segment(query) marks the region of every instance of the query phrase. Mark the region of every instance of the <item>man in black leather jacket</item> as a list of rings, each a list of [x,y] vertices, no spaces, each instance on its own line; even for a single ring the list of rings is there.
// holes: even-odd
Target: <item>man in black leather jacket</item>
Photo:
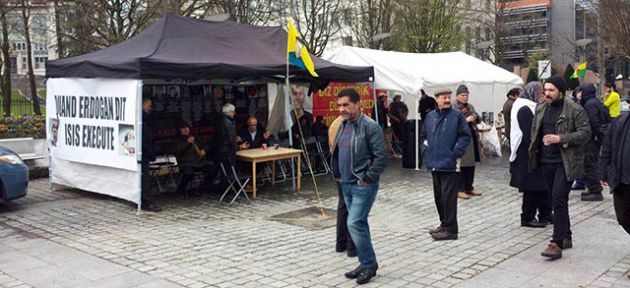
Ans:
[[[379,185],[379,179],[387,164],[387,154],[384,135],[379,124],[362,113],[359,94],[353,89],[344,89],[337,96],[337,102],[343,122],[336,135],[332,148],[332,169],[333,175],[340,185],[348,212],[347,226],[359,257],[360,265],[355,269],[345,274],[346,278],[355,279],[359,285],[369,282],[376,274],[378,266],[375,254],[372,245],[368,222],[368,215],[375,200]]]

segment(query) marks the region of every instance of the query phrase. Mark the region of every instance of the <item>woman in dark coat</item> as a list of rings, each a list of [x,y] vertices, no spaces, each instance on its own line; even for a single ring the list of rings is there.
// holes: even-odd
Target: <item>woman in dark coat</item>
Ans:
[[[528,170],[528,151],[531,141],[531,130],[536,104],[543,90],[542,83],[535,81],[527,84],[523,95],[515,100],[513,108],[510,115],[511,119],[511,143],[510,167],[511,177],[510,186],[517,188],[523,193],[523,198],[521,218],[521,226],[539,228],[544,228],[551,220],[551,200],[547,191],[543,176],[542,169],[538,168],[530,173]],[[538,210],[538,221],[535,217]]]

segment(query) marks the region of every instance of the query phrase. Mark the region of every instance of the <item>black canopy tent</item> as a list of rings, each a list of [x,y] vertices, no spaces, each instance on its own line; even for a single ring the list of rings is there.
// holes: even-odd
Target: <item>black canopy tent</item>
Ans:
[[[193,80],[222,78],[235,80],[256,77],[278,77],[286,74],[286,55],[287,33],[283,28],[246,25],[229,21],[215,22],[187,18],[168,14],[134,37],[118,44],[92,53],[74,57],[49,61],[46,67],[47,78],[73,77],[82,78],[168,79],[188,79]],[[335,64],[313,56],[314,63],[321,80],[328,81],[363,82],[372,81],[374,67],[355,67]],[[290,75],[304,78],[308,76],[308,72],[300,68],[291,66]]]
[[[66,79],[104,79],[139,80],[135,109],[137,115],[142,115],[141,107],[143,82],[178,80],[188,81],[227,80],[234,82],[259,79],[271,79],[282,80],[287,73],[286,54],[287,32],[279,27],[266,27],[241,24],[229,21],[221,22],[213,22],[182,17],[169,14],[163,17],[137,35],[121,43],[92,53],[48,62],[46,68],[47,77],[56,81]],[[320,87],[326,85],[329,81],[360,82],[373,81],[374,67],[355,67],[335,64],[313,56],[313,60],[316,70],[320,77],[313,79],[306,70],[293,66],[289,66],[289,75],[292,80],[307,81]],[[139,164],[135,172],[120,170],[121,185],[132,185],[128,180],[131,174],[135,178],[136,196],[117,188],[115,193],[98,185],[79,180],[71,173],[62,175],[67,186],[73,187],[134,201],[141,207],[141,176]],[[66,170],[78,169],[83,171],[82,178],[96,179],[105,170],[111,173],[112,168],[88,171],[89,167],[80,162],[65,161],[61,162]],[[136,150],[141,151],[142,117],[136,117]],[[141,158],[140,152],[135,154],[139,163]],[[54,102],[48,99],[46,104],[54,106]],[[51,160],[57,160],[51,154]]]

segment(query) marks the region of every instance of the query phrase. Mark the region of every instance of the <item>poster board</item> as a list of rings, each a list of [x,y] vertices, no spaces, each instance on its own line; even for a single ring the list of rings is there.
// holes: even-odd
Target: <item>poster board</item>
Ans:
[[[46,117],[47,127],[47,141],[50,152],[53,157],[74,162],[121,169],[132,171],[137,171],[136,151],[136,104],[139,80],[61,78],[52,78],[47,81]]]

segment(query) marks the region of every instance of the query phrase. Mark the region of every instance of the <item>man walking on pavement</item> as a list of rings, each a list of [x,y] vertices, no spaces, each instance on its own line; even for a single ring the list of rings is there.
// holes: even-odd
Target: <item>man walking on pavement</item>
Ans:
[[[545,101],[537,105],[532,130],[532,140],[529,150],[529,171],[533,171],[541,164],[547,188],[551,192],[554,215],[554,229],[551,242],[541,255],[553,259],[561,258],[563,249],[572,248],[572,242],[568,204],[568,198],[573,180],[584,174],[584,144],[591,138],[591,130],[587,115],[582,106],[565,98],[566,84],[561,76],[551,76],[544,84]]]
[[[424,123],[420,138],[422,142],[423,157],[426,161],[426,165],[432,174],[435,203],[439,216],[440,224],[437,228],[430,231],[432,238],[437,241],[444,240],[454,240],[458,238],[457,210],[457,197],[459,182],[459,158],[463,156],[471,141],[471,133],[468,125],[462,113],[453,109],[451,103],[451,92],[448,88],[440,89],[435,93],[437,108],[429,113]]]
[[[387,164],[387,154],[384,134],[379,124],[361,112],[360,95],[353,89],[349,88],[341,91],[337,96],[337,102],[340,113],[344,121],[337,133],[332,148],[332,170],[335,180],[340,183],[343,195],[348,212],[347,226],[356,248],[360,264],[357,268],[344,274],[347,278],[356,280],[359,285],[368,283],[376,274],[378,265],[372,244],[368,221],[368,216],[376,197],[379,186],[379,179]]]
[[[335,251],[338,253],[346,252],[348,257],[356,257],[357,255],[356,248],[349,233],[347,224],[348,214],[348,210],[344,200],[342,185],[340,182],[337,182],[338,199],[337,212],[336,237],[336,242]],[[331,124],[328,131],[328,147],[333,148],[335,139],[338,133],[344,122],[344,118],[339,115]],[[333,151],[331,150],[331,156]]]
[[[600,184],[599,161],[599,157],[601,146],[604,136],[602,129],[610,123],[610,119],[608,111],[604,105],[596,98],[596,87],[592,84],[583,84],[579,86],[576,96],[586,112],[591,128],[591,139],[586,143],[585,150],[585,160],[584,175],[582,178],[587,190],[581,194],[581,201],[603,201],[602,190],[602,185]]]

